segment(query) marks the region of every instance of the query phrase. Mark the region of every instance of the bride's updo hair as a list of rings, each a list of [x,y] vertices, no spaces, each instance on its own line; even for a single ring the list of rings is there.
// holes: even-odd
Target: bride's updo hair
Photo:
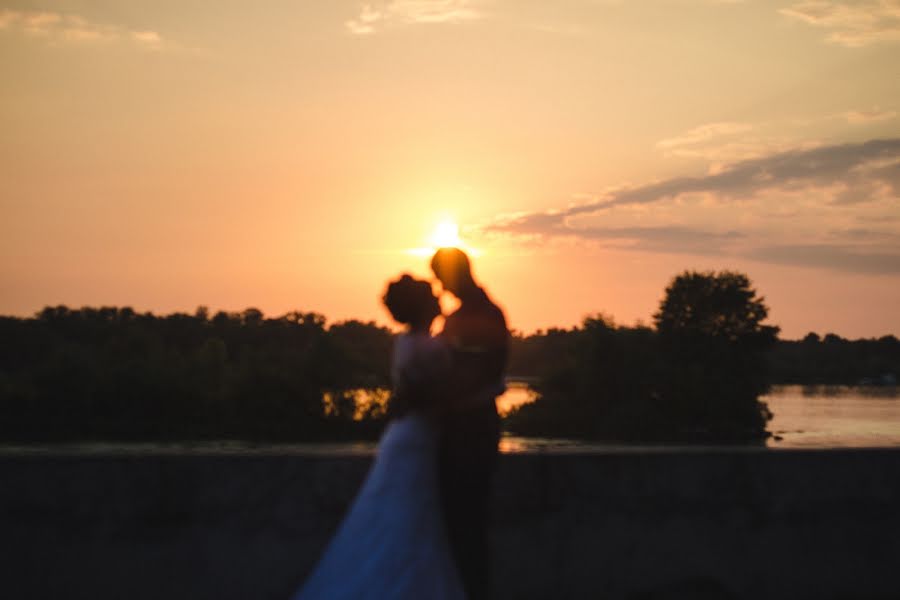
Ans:
[[[389,283],[383,301],[393,318],[399,323],[408,325],[432,319],[439,313],[437,299],[434,295],[430,283],[423,280],[417,280],[408,274],[404,274],[397,280]]]

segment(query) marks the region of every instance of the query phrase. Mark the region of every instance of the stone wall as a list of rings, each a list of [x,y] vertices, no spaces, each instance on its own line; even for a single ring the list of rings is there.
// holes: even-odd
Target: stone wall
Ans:
[[[900,450],[823,451],[700,450],[694,451],[645,451],[574,454],[515,454],[502,456],[497,481],[493,535],[497,598],[601,598],[630,600],[731,598],[884,600],[900,598]],[[302,582],[354,494],[367,469],[370,457],[284,454],[6,455],[0,456],[0,597],[14,599],[285,599]]]

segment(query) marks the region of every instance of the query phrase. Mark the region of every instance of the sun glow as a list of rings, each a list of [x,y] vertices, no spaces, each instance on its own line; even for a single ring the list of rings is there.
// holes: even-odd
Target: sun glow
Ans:
[[[473,256],[478,256],[482,253],[477,249],[469,245],[461,238],[459,233],[460,229],[458,224],[454,221],[449,219],[445,219],[438,222],[427,239],[427,246],[409,249],[408,253],[418,256],[430,256],[440,248],[447,247],[455,247],[463,250]]]
[[[462,241],[459,236],[459,227],[454,221],[441,221],[435,228],[429,239],[432,246],[436,248],[445,247],[461,247]]]

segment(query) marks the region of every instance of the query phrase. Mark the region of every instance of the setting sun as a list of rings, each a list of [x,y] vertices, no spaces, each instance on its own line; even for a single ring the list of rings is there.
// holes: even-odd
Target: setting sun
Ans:
[[[459,236],[459,227],[455,222],[449,221],[441,221],[435,228],[430,238],[431,245],[436,248],[447,247],[460,247],[462,242]]]
[[[455,247],[463,250],[473,256],[480,256],[482,252],[468,244],[461,238],[459,233],[460,229],[459,225],[453,220],[449,219],[443,219],[437,223],[426,240],[426,245],[422,247],[412,248],[407,251],[410,254],[417,256],[430,256],[440,248],[447,247]]]

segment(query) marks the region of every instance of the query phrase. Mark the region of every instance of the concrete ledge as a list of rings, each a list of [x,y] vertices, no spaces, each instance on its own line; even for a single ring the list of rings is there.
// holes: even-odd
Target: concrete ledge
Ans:
[[[900,599],[900,450],[799,451],[712,451],[578,454],[502,455],[498,474],[494,533],[496,598],[719,599]],[[0,563],[3,567],[3,598],[168,599],[286,599],[305,577],[361,482],[370,460],[367,456],[251,455],[7,455],[0,456]]]

